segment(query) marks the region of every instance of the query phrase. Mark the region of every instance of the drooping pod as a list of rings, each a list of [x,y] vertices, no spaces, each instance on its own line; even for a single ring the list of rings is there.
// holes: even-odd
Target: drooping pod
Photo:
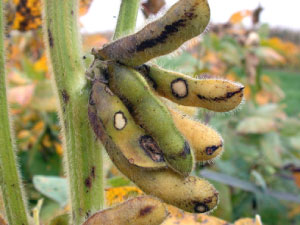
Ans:
[[[89,105],[89,117],[90,123],[95,133],[102,143],[105,143],[106,149],[107,152],[114,164],[119,170],[147,194],[155,196],[161,199],[165,202],[175,206],[186,211],[194,213],[202,213],[207,212],[215,208],[218,202],[218,194],[215,188],[207,181],[198,177],[194,177],[190,176],[185,178],[172,170],[168,168],[165,168],[157,170],[147,170],[133,165],[129,163],[120,150],[105,131],[103,124],[97,115],[97,113],[94,105]]]
[[[83,225],[159,225],[166,219],[167,215],[167,211],[163,203],[157,199],[149,196],[141,196],[129,200],[112,208],[106,209],[96,213],[89,218]]]
[[[237,107],[243,99],[243,92],[244,86],[240,84],[225,80],[219,79],[196,79],[183,74],[163,69],[154,65],[141,65],[138,69],[146,78],[156,92],[160,95],[178,104],[188,106],[201,107],[218,112],[227,112]]]
[[[156,143],[150,135],[145,134],[144,130],[137,125],[125,106],[119,98],[112,93],[106,85],[96,80],[93,83],[90,99],[90,104],[95,106],[98,118],[102,121],[106,133],[110,136],[112,140],[119,149],[130,164],[149,169],[154,169],[166,167],[162,152]]]
[[[210,18],[210,9],[207,0],[180,0],[169,9],[163,17],[147,25],[141,30],[138,32],[115,41],[107,45],[100,49],[93,49],[92,53],[99,59],[117,61],[130,66],[138,66],[156,57],[167,54],[175,50],[185,42],[202,33],[209,22]]]
[[[177,172],[185,176],[186,176],[193,170],[193,156],[188,143],[177,129],[167,108],[152,92],[145,79],[138,72],[133,69],[113,62],[108,62],[109,82],[109,88],[117,95],[118,95],[127,107],[137,123],[152,137],[157,143],[163,153],[165,160],[169,166]]]
[[[209,161],[220,155],[223,151],[223,141],[222,137],[218,133],[218,132],[196,120],[193,119],[186,115],[180,113],[173,109],[169,108],[169,110],[172,115],[175,124],[177,128],[185,137],[191,146],[193,150],[196,162],[202,162]]]

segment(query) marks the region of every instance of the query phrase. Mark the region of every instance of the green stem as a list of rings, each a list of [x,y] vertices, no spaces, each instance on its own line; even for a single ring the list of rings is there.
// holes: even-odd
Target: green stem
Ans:
[[[122,0],[118,17],[117,25],[115,31],[113,39],[115,40],[121,37],[134,32],[135,28],[139,5],[139,0]]]
[[[65,158],[66,163],[65,168],[68,176],[71,201],[71,211],[72,219],[71,224],[75,225],[80,224],[89,216],[93,213],[102,209],[104,202],[103,170],[102,153],[102,148],[96,139],[87,119],[87,111],[89,91],[84,74],[85,70],[82,58],[81,43],[78,25],[78,0],[43,0],[44,19],[43,24],[44,37],[45,43],[53,71],[54,88],[59,100],[59,113],[62,130],[62,135],[64,140]]]
[[[6,89],[5,61],[4,31],[5,29],[4,22],[3,1],[0,1],[0,116],[1,120],[0,125],[0,166],[1,184],[2,194],[4,202],[6,212],[6,216],[7,220],[10,225],[27,225],[28,223],[27,212],[24,202],[25,199],[22,194],[22,184],[20,180],[20,176],[17,167],[17,163],[15,154],[14,137],[10,124],[11,124],[9,116]]]

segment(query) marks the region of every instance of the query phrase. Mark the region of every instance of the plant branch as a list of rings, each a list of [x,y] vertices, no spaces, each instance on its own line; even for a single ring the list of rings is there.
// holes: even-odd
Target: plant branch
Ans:
[[[6,87],[5,59],[4,32],[5,28],[4,24],[4,20],[3,1],[0,1],[0,116],[1,120],[0,125],[0,168],[1,184],[2,194],[4,202],[6,214],[6,219],[10,225],[28,225],[27,211],[24,203],[25,199],[22,192],[22,184],[19,173],[17,167],[17,163],[15,154],[14,137],[11,126],[11,122],[9,116],[8,104],[7,100]]]
[[[93,213],[102,209],[104,204],[103,168],[102,155],[102,148],[96,140],[94,134],[89,125],[87,114],[88,98],[90,90],[88,86],[84,75],[85,71],[84,65],[82,60],[81,43],[78,25],[78,0],[43,0],[44,19],[43,24],[44,38],[52,68],[53,75],[52,76],[54,89],[59,100],[59,106],[58,108],[65,152],[65,169],[68,176],[71,201],[71,210],[72,220],[70,224],[76,225],[80,224]]]
[[[113,39],[115,40],[121,37],[134,32],[136,25],[136,21],[138,12],[139,4],[140,0],[122,0],[118,17],[117,25],[115,31]]]

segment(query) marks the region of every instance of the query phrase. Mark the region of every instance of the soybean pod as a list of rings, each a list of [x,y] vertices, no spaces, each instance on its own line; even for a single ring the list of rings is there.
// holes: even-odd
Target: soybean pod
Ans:
[[[178,104],[188,106],[201,107],[218,112],[227,112],[237,107],[243,99],[243,94],[244,86],[238,83],[220,79],[207,78],[203,79],[196,79],[180,73],[166,70],[154,65],[144,65],[137,68],[146,78],[155,91],[160,95]]]
[[[215,208],[218,202],[218,193],[214,187],[207,181],[198,177],[189,176],[185,178],[172,170],[168,168],[164,168],[157,170],[146,170],[131,164],[127,160],[111,138],[106,132],[102,122],[97,115],[97,113],[94,105],[89,105],[89,117],[90,123],[95,133],[102,143],[105,143],[106,150],[112,161],[117,168],[147,194],[155,196],[167,203],[175,206],[188,212],[199,213],[209,212]]]
[[[111,90],[117,95],[118,95],[127,107],[137,123],[150,135],[154,138],[161,150],[168,165],[177,172],[185,176],[186,176],[193,170],[193,156],[188,143],[177,129],[167,108],[152,92],[145,79],[138,72],[133,69],[113,62],[109,62],[108,65],[109,79],[108,83]]]
[[[162,152],[159,148],[157,144],[151,136],[146,134],[144,130],[137,125],[128,111],[126,107],[118,97],[111,92],[107,85],[95,80],[93,83],[90,99],[90,104],[95,106],[98,118],[102,121],[106,133],[110,136],[112,140],[119,149],[130,164],[149,169],[154,169],[166,167]]]
[[[146,25],[143,29],[136,33],[112,42],[100,49],[93,49],[92,53],[98,58],[104,60],[113,60],[131,66],[138,66],[156,57],[167,54],[175,50],[185,42],[194,37],[197,36],[203,32],[208,24],[210,19],[210,9],[207,0],[180,0],[169,9],[164,16],[153,22]]]

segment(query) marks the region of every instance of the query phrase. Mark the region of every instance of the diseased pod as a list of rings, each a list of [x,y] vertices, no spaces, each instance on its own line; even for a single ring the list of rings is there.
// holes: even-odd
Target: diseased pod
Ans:
[[[99,120],[101,120],[106,133],[107,133],[120,151],[128,161],[129,163],[140,167],[152,169],[166,167],[162,153],[157,144],[150,135],[146,135],[143,129],[136,124],[126,108],[119,98],[112,93],[106,85],[98,81],[94,81],[90,98],[89,104],[95,106]]]
[[[186,178],[168,168],[164,168],[156,170],[146,170],[140,167],[135,166],[128,161],[109,135],[106,132],[102,121],[97,115],[97,110],[95,106],[90,104],[89,107],[89,117],[90,123],[93,128],[95,133],[105,146],[108,154],[112,161],[121,172],[131,180],[147,194],[155,196],[161,199],[165,202],[173,205],[179,208],[189,212],[203,213],[212,210],[217,205],[218,199],[218,194],[214,187],[206,180],[196,177],[190,176]],[[93,96],[97,98],[101,98],[101,96]]]
[[[83,225],[159,225],[166,219],[167,215],[167,210],[162,202],[152,197],[146,196],[140,196],[142,197],[137,197],[129,200],[113,208],[110,208],[96,213],[89,218]]]
[[[207,0],[181,0],[168,10],[164,16],[157,20],[147,25],[141,30],[135,34],[124,37],[109,44],[98,50],[94,49],[93,54],[98,58],[102,60],[114,60],[130,66],[137,66],[143,64],[151,59],[171,52],[175,50],[188,40],[202,33],[205,29],[209,22],[210,16],[210,9]]]
[[[168,110],[164,104],[152,93],[150,88],[146,81],[138,72],[133,69],[110,61],[108,64],[109,77],[109,81],[108,81],[110,89],[119,96],[134,117],[137,123],[143,127],[147,133],[149,133],[158,144],[169,167],[170,167],[182,175],[186,176],[193,170],[193,156],[188,143],[177,129]]]
[[[237,107],[241,102],[243,98],[243,91],[244,87],[240,84],[225,80],[208,78],[209,79],[196,79],[183,74],[163,69],[153,65],[143,65],[137,68],[146,78],[156,92],[160,95],[176,103],[187,106],[201,107],[218,112],[227,112]]]
[[[207,0],[180,0],[161,18],[149,24],[138,32],[110,43],[102,48],[92,50],[95,60],[86,73],[92,84],[88,110],[88,116],[92,127],[96,135],[100,139],[112,161],[119,170],[139,187],[145,193],[157,197],[167,203],[189,212],[196,213],[208,212],[214,209],[218,202],[218,191],[207,181],[198,177],[189,176],[193,168],[194,160],[199,162],[210,161],[221,155],[223,148],[223,139],[215,130],[175,110],[168,100],[159,97],[164,97],[182,106],[201,107],[218,112],[227,112],[237,107],[242,101],[244,87],[240,84],[220,79],[196,79],[179,73],[166,70],[151,64],[143,64],[151,59],[171,52],[178,48],[182,43],[202,33],[209,21],[210,11]],[[147,200],[133,199],[114,208],[97,213],[86,221],[85,225],[136,224],[159,224],[160,219],[165,218],[165,212],[161,206],[159,211],[150,207],[144,208],[144,204],[157,200]],[[146,216],[139,221],[141,214]]]
[[[198,162],[203,162],[212,160],[221,154],[223,150],[223,140],[221,136],[213,129],[205,125],[198,121],[193,119],[186,115],[184,115],[177,111],[170,108],[168,109],[171,113],[175,124],[177,128],[185,137],[189,143],[194,153],[195,159]]]

